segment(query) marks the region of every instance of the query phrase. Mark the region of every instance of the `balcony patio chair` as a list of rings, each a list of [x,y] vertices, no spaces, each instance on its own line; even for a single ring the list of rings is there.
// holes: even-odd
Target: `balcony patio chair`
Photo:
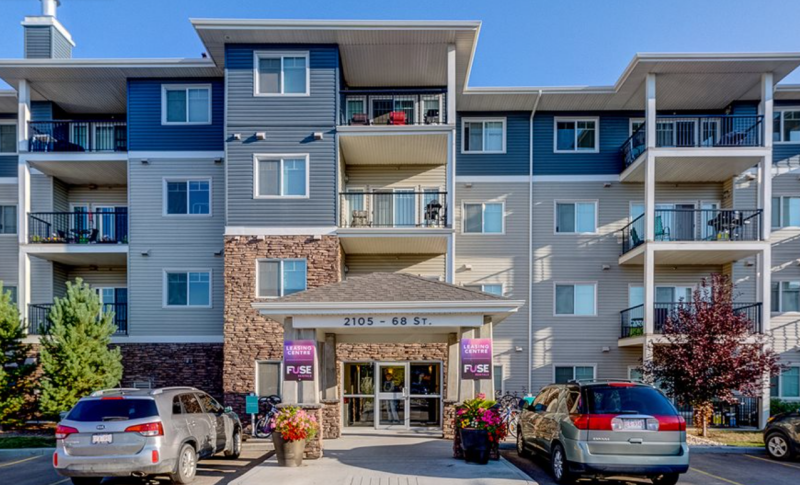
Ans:
[[[438,124],[440,123],[439,114],[439,109],[429,109],[426,113],[425,119],[425,123],[430,125],[431,124]]]
[[[351,218],[351,227],[369,227],[368,216],[368,212],[365,210],[353,210]]]
[[[437,226],[441,224],[443,205],[437,200],[432,200],[426,204],[424,216],[425,222],[425,226],[429,227],[433,226]]]
[[[89,235],[88,239],[88,243],[92,244],[98,242],[98,237],[99,233],[98,229],[92,229]]]
[[[654,239],[663,241],[670,239],[670,228],[664,226],[663,221],[661,216],[656,216],[654,221],[655,223]]]
[[[632,228],[630,234],[631,241],[632,245],[632,247],[636,247],[641,244],[643,242],[639,236],[635,228]]]
[[[407,123],[406,117],[406,113],[402,111],[393,111],[389,113],[389,124],[394,125],[406,125]]]
[[[354,113],[351,118],[350,123],[352,125],[369,125],[369,121],[367,113]]]

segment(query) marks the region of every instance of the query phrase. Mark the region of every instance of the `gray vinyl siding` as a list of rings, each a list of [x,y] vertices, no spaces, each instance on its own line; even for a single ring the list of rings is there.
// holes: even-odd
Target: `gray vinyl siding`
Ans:
[[[61,263],[53,262],[52,267],[53,283],[52,281],[53,297],[62,298],[66,296],[67,290],[67,282],[72,280],[69,275],[70,267]]]
[[[53,33],[53,28],[49,26],[26,26],[24,29],[24,57],[27,59],[45,59],[52,58],[52,52],[51,48]]]
[[[18,261],[19,247],[17,234],[10,234],[6,235],[0,235],[0,281],[2,281],[8,286],[16,286],[18,281]],[[0,184],[0,205],[18,205],[18,186],[15,184]]]
[[[93,188],[86,186],[70,186],[67,194],[68,200],[67,208],[71,204],[85,204],[103,206],[127,206],[127,201],[128,193],[127,187],[103,187]]]
[[[35,174],[31,176],[30,184],[31,188],[31,212],[48,212],[53,211],[53,178],[49,176],[41,174]]]
[[[67,59],[72,57],[72,51],[73,47],[59,30],[53,28],[52,39],[52,57],[55,59]]]
[[[346,255],[345,264],[348,269],[346,276],[354,276],[377,272],[407,273],[427,277],[438,277],[444,280],[446,259],[445,255],[416,255],[399,254],[395,255]]]
[[[53,212],[66,212],[70,211],[69,198],[69,193],[70,189],[68,185],[60,179],[54,177],[53,182]]]
[[[740,301],[756,302],[758,293],[757,257],[753,256],[742,261],[737,261],[731,265],[730,273],[735,287],[735,297]],[[759,208],[758,199],[758,180],[751,181],[743,176],[732,180],[730,184],[726,184],[725,191],[730,191],[732,204],[723,206],[737,209],[748,210]]]
[[[169,159],[150,157],[147,166],[134,159],[129,165],[130,203],[130,225],[131,239],[128,269],[129,293],[129,336],[222,335],[223,312],[223,257],[214,255],[223,249],[224,213],[224,165],[215,163],[214,158],[192,159]],[[181,270],[212,270],[212,308],[163,308],[163,273],[164,269]],[[163,216],[163,184],[164,178],[211,179],[211,216]],[[150,251],[148,256],[141,254]]]
[[[476,182],[470,189],[460,182],[456,187],[455,227],[456,231],[455,264],[455,282],[460,285],[503,284],[505,296],[513,299],[528,300],[528,248],[530,243],[529,230],[529,185],[525,183],[490,183]],[[527,391],[527,368],[528,308],[524,304],[518,311],[493,328],[494,364],[504,366],[504,381],[505,391]],[[499,199],[505,202],[505,235],[461,234],[462,205],[465,201],[479,202]],[[515,347],[521,347],[523,352],[516,352]],[[471,265],[471,269],[467,269],[466,265]]]
[[[8,155],[2,154],[0,157],[0,178],[14,178],[18,177],[18,155]]]
[[[30,256],[30,303],[35,304],[43,304],[52,303],[53,299],[54,276],[53,263],[47,260],[34,256]]]
[[[127,288],[127,267],[100,267],[100,268],[81,266],[69,267],[68,280],[74,282],[76,278],[80,278],[92,287],[100,287]]]
[[[367,166],[357,166],[350,166],[346,168],[347,181],[345,187],[364,189],[368,191],[385,188],[413,188],[417,190],[432,188],[438,188],[442,190],[446,188],[446,165],[434,166],[404,165],[387,167],[383,165]]]

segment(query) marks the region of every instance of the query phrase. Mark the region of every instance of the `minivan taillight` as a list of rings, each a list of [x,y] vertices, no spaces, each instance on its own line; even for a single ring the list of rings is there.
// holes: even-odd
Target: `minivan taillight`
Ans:
[[[611,431],[612,427],[611,422],[617,415],[599,414],[571,414],[570,418],[575,427],[581,430],[588,430]]]
[[[55,436],[56,439],[64,439],[71,434],[80,432],[75,428],[67,426],[62,425],[58,425],[56,429]]]
[[[164,435],[163,427],[161,422],[153,422],[149,423],[131,426],[125,429],[125,432],[136,432],[142,435],[147,437],[162,436]]]
[[[686,431],[686,421],[682,416],[678,415],[676,416],[655,416],[659,423],[659,431]]]

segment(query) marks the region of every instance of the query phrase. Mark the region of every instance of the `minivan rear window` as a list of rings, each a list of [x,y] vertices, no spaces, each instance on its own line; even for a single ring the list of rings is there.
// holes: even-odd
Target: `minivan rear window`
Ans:
[[[642,386],[619,387],[613,386],[591,386],[584,388],[585,404],[588,414],[640,414],[653,416],[658,415],[677,415],[676,410],[666,397],[656,390],[650,387]]]
[[[94,399],[79,401],[66,418],[70,420],[84,422],[103,421],[118,421],[131,420],[155,416],[159,416],[154,399],[137,399],[125,398],[123,399]]]

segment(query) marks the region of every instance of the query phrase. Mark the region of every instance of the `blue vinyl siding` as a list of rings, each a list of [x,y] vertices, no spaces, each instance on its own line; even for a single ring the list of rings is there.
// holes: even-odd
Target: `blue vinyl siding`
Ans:
[[[541,112],[534,117],[534,139],[533,144],[534,166],[534,175],[602,175],[619,174],[623,168],[623,163],[619,149],[629,136],[630,118],[644,118],[644,113],[628,112],[581,113],[570,112],[565,113]],[[577,118],[582,117],[599,117],[599,153],[554,153],[554,121],[555,117]]]
[[[508,112],[502,113],[492,112],[488,113],[484,112],[475,113],[465,112],[457,114],[456,153],[456,171],[458,176],[528,175],[530,164],[529,141],[530,112]],[[464,154],[461,152],[462,118],[499,118],[506,117],[506,154]]]
[[[799,162],[798,157],[800,157],[800,143],[785,144],[783,143],[773,143],[773,163],[781,163],[779,162],[787,163],[792,158],[796,159],[793,161],[796,165]],[[800,106],[800,101],[775,101],[775,107],[785,106],[789,106],[793,107]]]
[[[49,101],[31,101],[31,121],[50,121],[54,119],[54,110],[53,103]]]
[[[52,57],[58,59],[72,58],[72,46],[60,31],[53,29],[52,38],[53,45],[52,46]]]
[[[222,79],[203,79],[193,78],[188,80],[132,79],[128,80],[128,150],[133,151],[222,151],[224,147],[224,83]],[[161,124],[162,84],[212,84],[212,123],[208,125],[172,125],[166,126]]]
[[[52,27],[48,26],[26,26],[24,29],[24,57],[27,59],[47,59],[52,57],[51,45],[53,33]]]
[[[16,154],[12,155],[0,155],[0,178],[9,177],[18,177],[18,157]]]

